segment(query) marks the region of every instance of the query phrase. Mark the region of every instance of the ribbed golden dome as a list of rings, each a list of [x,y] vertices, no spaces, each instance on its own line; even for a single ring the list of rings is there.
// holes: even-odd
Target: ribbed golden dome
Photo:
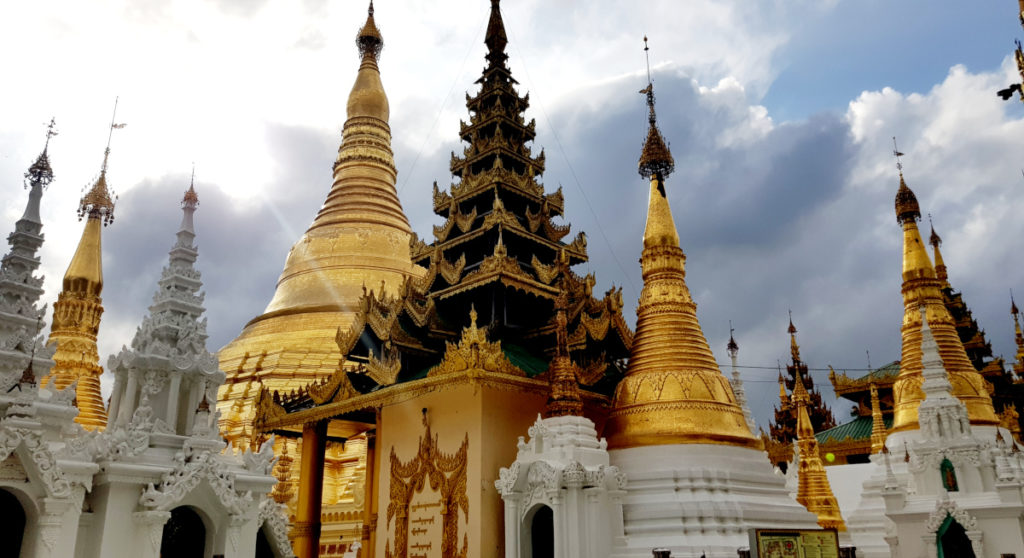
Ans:
[[[971,424],[999,424],[987,389],[988,384],[972,365],[955,328],[954,322],[943,302],[940,282],[934,269],[917,226],[920,215],[915,195],[907,186],[901,174],[896,209],[904,234],[902,291],[905,309],[902,328],[902,353],[899,375],[893,386],[894,404],[893,431],[918,429],[917,408],[925,398],[921,386],[922,382],[921,319],[920,306],[926,306],[927,318],[953,388],[953,392],[966,406]]]
[[[729,444],[754,448],[760,447],[749,429],[729,383],[721,373],[698,323],[696,309],[685,282],[684,256],[680,246],[662,180],[656,173],[650,184],[650,201],[641,262],[644,285],[637,310],[638,320],[626,377],[617,385],[613,408],[605,428],[610,449],[650,445],[693,443]]]
[[[367,28],[376,29],[371,14],[357,39],[363,58],[348,101],[348,115],[334,168],[332,189],[311,225],[289,252],[275,292],[263,315],[253,319],[236,339],[220,350],[221,367],[230,375],[220,394],[222,412],[226,415],[232,401],[241,397],[242,390],[233,385],[257,375],[267,388],[285,390],[295,388],[334,372],[341,356],[334,339],[338,328],[348,328],[365,289],[395,294],[406,277],[423,273],[410,263],[410,228],[396,193],[396,171],[391,148],[388,104],[377,65],[379,50],[363,43]]]

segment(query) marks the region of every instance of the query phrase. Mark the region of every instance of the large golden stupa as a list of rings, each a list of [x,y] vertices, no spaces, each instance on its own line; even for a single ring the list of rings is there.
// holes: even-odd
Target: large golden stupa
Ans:
[[[349,327],[359,309],[359,300],[367,290],[393,296],[406,278],[420,276],[424,271],[411,263],[409,246],[412,233],[396,192],[396,169],[391,148],[388,100],[382,84],[377,62],[384,42],[374,20],[371,6],[367,21],[357,37],[361,63],[347,103],[347,117],[333,174],[333,184],[323,205],[305,234],[296,242],[289,253],[274,296],[262,314],[249,322],[239,336],[219,351],[221,368],[229,374],[220,391],[218,407],[222,414],[222,427],[228,439],[241,446],[250,442],[252,405],[260,386],[285,392],[330,375],[337,369],[342,356],[335,342],[336,331]]]

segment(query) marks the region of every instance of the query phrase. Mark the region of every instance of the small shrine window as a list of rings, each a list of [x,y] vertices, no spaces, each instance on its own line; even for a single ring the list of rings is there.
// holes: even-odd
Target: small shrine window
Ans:
[[[954,492],[958,491],[958,484],[955,469],[953,465],[949,459],[944,459],[940,466],[940,472],[943,486],[947,492]]]

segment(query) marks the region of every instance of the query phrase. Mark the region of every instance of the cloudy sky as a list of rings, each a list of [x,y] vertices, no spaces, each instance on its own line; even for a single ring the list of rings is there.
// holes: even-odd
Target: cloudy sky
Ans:
[[[1010,51],[1021,32],[1012,0],[987,2],[850,0],[649,0],[645,2],[505,0],[511,71],[530,96],[538,133],[535,148],[547,151],[546,188],[564,188],[567,220],[588,234],[591,261],[577,271],[596,271],[599,291],[622,285],[631,316],[642,284],[638,266],[647,190],[635,167],[645,130],[643,35],[648,35],[660,124],[678,163],[667,185],[687,260],[688,281],[708,340],[722,363],[731,319],[755,416],[764,426],[777,399],[774,367],[788,358],[787,310],[792,309],[805,359],[813,368],[861,369],[899,358],[901,234],[892,209],[897,179],[890,138],[898,136],[909,184],[941,233],[951,281],[970,305],[998,355],[1015,354],[1008,290],[1024,288],[1023,103],[1000,101],[993,92],[1018,79]],[[5,227],[11,230],[27,199],[20,177],[42,147],[46,122],[55,115],[60,133],[49,148],[56,178],[43,199],[45,287],[52,302],[81,231],[75,212],[79,196],[98,173],[115,96],[120,96],[117,120],[129,125],[114,134],[109,180],[119,195],[115,223],[104,232],[105,313],[99,339],[102,359],[128,343],[148,304],[180,218],[178,205],[194,161],[201,206],[196,218],[213,350],[225,344],[268,303],[288,249],[307,227],[328,191],[347,98],[358,64],[353,38],[365,18],[365,3],[351,0],[44,0],[0,4],[0,72],[7,78],[0,94],[0,187]],[[457,148],[458,122],[467,116],[463,100],[483,66],[487,0],[377,0],[376,18],[387,43],[380,64],[389,99],[400,197],[414,229],[425,238],[438,220],[430,211],[431,182],[449,183],[448,153]],[[825,372],[816,371],[815,382],[831,395]]]

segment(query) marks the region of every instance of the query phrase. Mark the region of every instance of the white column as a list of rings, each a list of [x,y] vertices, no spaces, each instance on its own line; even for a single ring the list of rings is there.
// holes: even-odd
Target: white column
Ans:
[[[128,372],[128,377],[124,394],[119,404],[117,419],[117,424],[126,424],[130,421],[136,402],[137,382],[137,371],[131,368]]]
[[[167,402],[167,411],[165,417],[166,422],[177,434],[178,413],[178,409],[180,394],[181,374],[176,372],[171,375],[170,385]],[[187,431],[181,433],[184,435]]]
[[[520,528],[519,509],[519,501],[520,499],[518,494],[510,494],[503,496],[504,501],[505,543],[505,558],[520,558],[519,549]]]
[[[136,532],[139,537],[132,554],[138,558],[159,558],[164,526],[171,516],[170,511],[144,511],[132,513],[137,528]]]
[[[75,508],[75,501],[71,499],[42,498],[40,512],[37,522],[37,529],[38,535],[35,547],[35,558],[62,558],[74,555],[74,549],[77,536],[77,521],[78,513],[74,513],[74,526],[66,525],[71,514]]]

